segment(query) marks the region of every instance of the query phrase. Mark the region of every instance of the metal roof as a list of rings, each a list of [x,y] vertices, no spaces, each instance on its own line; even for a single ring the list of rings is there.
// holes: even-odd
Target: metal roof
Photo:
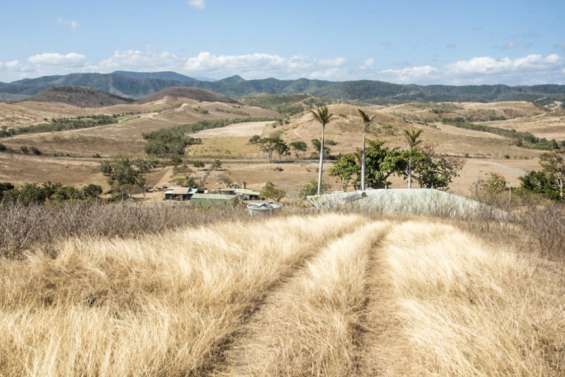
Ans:
[[[193,200],[231,200],[236,198],[237,196],[236,195],[218,194],[200,194],[196,193],[198,194],[193,194],[192,199]]]

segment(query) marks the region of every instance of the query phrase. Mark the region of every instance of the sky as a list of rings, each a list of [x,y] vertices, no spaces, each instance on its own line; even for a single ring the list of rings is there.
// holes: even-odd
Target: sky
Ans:
[[[117,70],[148,71],[174,71],[196,78],[217,79],[237,74],[247,79],[274,77],[281,79],[309,78],[340,81],[363,79],[422,84],[502,84],[515,85],[548,83],[565,84],[565,0],[286,0],[282,1],[238,0],[105,0],[89,1],[63,0],[5,0],[0,8],[0,81],[5,82],[47,75],[86,72],[108,73]]]

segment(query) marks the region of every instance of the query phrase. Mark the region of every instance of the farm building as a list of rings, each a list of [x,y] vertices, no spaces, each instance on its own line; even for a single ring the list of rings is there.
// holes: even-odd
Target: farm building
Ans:
[[[191,203],[194,205],[206,207],[215,206],[230,206],[234,205],[238,196],[236,195],[221,194],[217,194],[207,193],[208,194],[194,193],[191,198]]]
[[[165,193],[165,200],[186,201],[190,200],[192,196],[196,193],[196,190],[194,189],[189,188],[185,187],[177,187],[167,190]]]
[[[221,193],[227,195],[235,195],[240,199],[244,201],[256,200],[260,200],[261,198],[260,193],[255,191],[243,188],[241,189],[234,189],[228,188],[230,189],[222,189],[218,191]]]

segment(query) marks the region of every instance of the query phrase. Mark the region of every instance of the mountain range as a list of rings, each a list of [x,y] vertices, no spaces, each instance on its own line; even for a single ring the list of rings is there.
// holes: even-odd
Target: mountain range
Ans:
[[[176,87],[190,87],[208,90],[229,97],[238,97],[265,94],[277,95],[282,94],[306,94],[338,100],[358,101],[378,103],[387,103],[417,101],[484,101],[525,100],[565,100],[565,85],[540,85],[528,86],[482,85],[451,86],[447,85],[406,85],[377,81],[364,80],[340,82],[308,79],[282,80],[273,78],[250,80],[246,80],[238,75],[215,81],[200,80],[173,72],[137,72],[117,71],[109,74],[93,73],[81,73],[26,79],[8,83],[0,83],[0,100],[13,100],[27,98],[54,87],[84,87],[131,99],[140,99],[151,95],[164,89]]]

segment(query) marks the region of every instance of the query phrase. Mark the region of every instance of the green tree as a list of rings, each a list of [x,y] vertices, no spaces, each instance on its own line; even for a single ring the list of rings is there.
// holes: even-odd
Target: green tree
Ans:
[[[404,136],[406,141],[408,145],[407,162],[408,160],[407,166],[408,188],[412,188],[412,177],[413,161],[416,156],[415,155],[418,147],[422,142],[420,138],[423,130],[409,129],[411,130],[404,130]]]
[[[383,142],[377,141],[368,141],[368,145],[366,149],[366,181],[367,187],[374,188],[385,188],[390,185],[389,178],[394,174],[404,172],[406,163],[402,153],[398,149],[385,147]],[[342,155],[333,166],[339,166],[334,170],[332,170],[332,175],[336,176],[343,180],[347,180],[350,176],[354,178],[354,186],[359,188],[361,175],[361,158],[360,153]]]
[[[347,154],[337,159],[330,169],[330,175],[340,178],[341,185],[343,190],[346,191],[353,179],[359,172],[357,160],[357,156],[353,154]],[[363,165],[361,165],[361,172],[363,172]],[[363,178],[362,180],[363,184],[364,182]]]
[[[565,167],[565,160],[562,153],[556,152],[550,153],[545,153],[540,156],[540,164],[544,172],[550,176],[556,183],[558,188],[559,196],[559,200],[564,200]]]
[[[270,137],[268,138],[262,138],[259,142],[259,147],[261,151],[267,154],[269,162],[270,161],[272,161],[272,157],[274,152],[276,151],[278,143],[278,138],[276,137]]]
[[[101,164],[101,170],[108,176],[108,180],[112,189],[113,198],[122,200],[126,199],[135,191],[143,189],[145,182],[143,175],[147,171],[148,167],[142,162],[144,160],[133,161],[127,158],[123,158],[112,161],[106,161]]]
[[[540,164],[542,169],[538,171],[533,171],[520,178],[521,182],[521,186],[524,190],[540,194],[551,200],[565,200],[564,195],[564,190],[565,168],[563,152],[556,152],[546,153],[540,157]]]
[[[290,154],[290,150],[288,145],[279,137],[275,139],[275,150],[277,153],[279,157],[280,160],[284,156],[286,156]]]
[[[300,158],[300,154],[306,152],[308,147],[306,143],[303,141],[296,141],[290,143],[290,147],[294,152],[297,160],[298,159]]]
[[[321,106],[316,111],[312,110],[311,113],[316,121],[320,123],[322,129],[320,147],[318,180],[317,195],[321,195],[322,191],[323,179],[324,155],[325,139],[325,129],[326,125],[330,123],[334,115],[330,113],[327,106]]]
[[[434,188],[439,190],[443,190],[447,189],[453,180],[458,176],[462,166],[460,160],[445,157],[436,155],[432,148],[426,148],[406,152],[408,153],[405,163],[411,162],[411,169],[406,169],[405,174],[411,173],[418,183],[420,187],[427,188]]]
[[[324,155],[326,158],[331,156],[331,150],[330,146],[334,146],[338,143],[330,139],[326,139],[325,141],[323,151],[324,149]],[[318,139],[312,139],[311,142],[315,152],[314,155],[317,158],[319,158],[319,152],[321,148],[321,141]]]

